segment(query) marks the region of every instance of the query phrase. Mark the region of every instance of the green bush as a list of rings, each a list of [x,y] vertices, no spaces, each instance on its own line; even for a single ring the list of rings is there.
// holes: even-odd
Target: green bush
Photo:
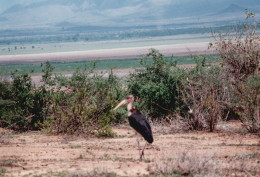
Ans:
[[[11,85],[10,83],[6,81],[2,81],[1,83],[0,81],[0,127],[10,127],[12,124],[12,120],[10,120],[11,118],[15,116],[14,112],[14,107],[15,103],[12,99],[11,94],[11,88],[10,90]]]
[[[0,111],[0,126],[20,131],[31,130],[38,130],[42,127],[38,126],[46,119],[48,112],[49,107],[51,103],[51,91],[47,90],[47,86],[44,81],[44,85],[37,88],[33,85],[31,77],[28,73],[26,74],[17,74],[14,71],[11,76],[13,81],[7,82],[1,82],[0,85],[1,89],[0,94],[0,102],[1,106]],[[52,72],[52,68],[51,70],[48,65],[45,71]]]
[[[0,118],[1,126],[3,127],[7,127],[13,129],[22,131],[25,130],[32,128],[31,120],[33,119],[33,115],[31,111],[33,108],[33,87],[32,83],[31,78],[28,74],[18,75],[14,73],[12,73],[12,82],[7,84],[3,86],[4,83],[0,84],[2,85],[1,91],[2,104],[0,114]]]
[[[144,69],[138,69],[130,75],[130,77],[128,81],[128,85],[129,93],[133,94],[136,98],[143,110],[145,112],[154,119],[164,117],[174,111],[178,110],[179,106],[179,95],[178,86],[180,78],[183,77],[183,70],[176,68],[172,73],[171,67],[177,64],[174,62],[167,62],[164,56],[155,49],[151,49],[150,53],[148,53],[141,63]],[[146,58],[152,58],[153,62],[152,64],[146,64]]]

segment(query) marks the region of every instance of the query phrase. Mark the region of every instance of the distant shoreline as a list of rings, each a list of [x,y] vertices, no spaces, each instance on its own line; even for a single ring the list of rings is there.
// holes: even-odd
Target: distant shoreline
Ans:
[[[10,55],[4,55],[0,56],[0,64],[12,64],[35,63],[40,63],[48,61],[53,62],[62,62],[85,61],[97,60],[118,59],[124,59],[139,58],[148,53],[151,48],[157,49],[161,53],[166,56],[184,56],[193,55],[212,54],[217,53],[212,49],[208,49],[209,42],[190,42],[188,43],[176,44],[148,46],[142,47],[130,47],[122,48],[104,49],[92,50],[80,51],[58,52],[48,53],[32,54]]]

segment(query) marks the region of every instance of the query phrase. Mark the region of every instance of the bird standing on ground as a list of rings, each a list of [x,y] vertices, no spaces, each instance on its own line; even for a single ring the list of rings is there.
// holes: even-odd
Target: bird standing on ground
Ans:
[[[132,107],[133,101],[134,101],[134,97],[131,95],[130,95],[123,100],[113,109],[115,110],[120,107],[126,105],[127,105],[128,117],[129,123],[132,128],[134,128],[137,133],[141,134],[146,141],[147,141],[144,147],[141,152],[140,144],[137,136],[137,140],[140,156],[140,160],[142,160],[142,158],[144,155],[144,150],[147,144],[147,142],[150,143],[154,142],[153,141],[153,139],[151,127],[144,115],[142,115],[140,111],[135,108],[137,107]]]

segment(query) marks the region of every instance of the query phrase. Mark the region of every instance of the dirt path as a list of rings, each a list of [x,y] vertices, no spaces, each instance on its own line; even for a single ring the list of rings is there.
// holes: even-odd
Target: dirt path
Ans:
[[[260,140],[258,136],[250,134],[233,133],[240,132],[241,128],[240,123],[236,122],[218,126],[219,131],[215,133],[201,132],[177,133],[172,133],[173,127],[153,126],[155,142],[146,148],[144,161],[140,162],[136,141],[133,130],[129,126],[115,127],[114,130],[118,136],[114,138],[91,138],[60,136],[50,136],[37,132],[33,132],[22,134],[14,134],[1,129],[0,136],[0,175],[9,176],[31,176],[35,175],[50,176],[73,176],[77,175],[86,176],[90,176],[96,174],[97,176],[106,175],[110,173],[127,176],[150,175],[157,173],[171,173],[192,174],[196,173],[205,174],[218,174],[230,176],[234,175],[243,176],[247,175],[256,176],[260,175]],[[143,146],[144,141],[140,142]]]

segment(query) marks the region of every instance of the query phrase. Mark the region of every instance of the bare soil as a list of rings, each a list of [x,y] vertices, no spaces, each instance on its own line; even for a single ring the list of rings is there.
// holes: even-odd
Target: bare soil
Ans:
[[[148,146],[145,150],[145,155],[143,161],[139,161],[139,152],[137,146],[135,132],[127,125],[117,126],[112,129],[118,134],[113,138],[80,137],[61,135],[57,136],[49,135],[39,132],[30,132],[21,134],[17,134],[8,130],[0,129],[0,176],[32,176],[36,175],[47,176],[106,176],[110,175],[131,176],[178,173],[184,175],[198,174],[207,175],[214,174],[218,176],[260,176],[260,141],[259,136],[245,133],[239,122],[235,121],[231,121],[227,123],[220,123],[215,133],[203,132],[178,132],[174,131],[174,126],[153,125],[154,143]],[[143,139],[141,145],[145,144]]]

